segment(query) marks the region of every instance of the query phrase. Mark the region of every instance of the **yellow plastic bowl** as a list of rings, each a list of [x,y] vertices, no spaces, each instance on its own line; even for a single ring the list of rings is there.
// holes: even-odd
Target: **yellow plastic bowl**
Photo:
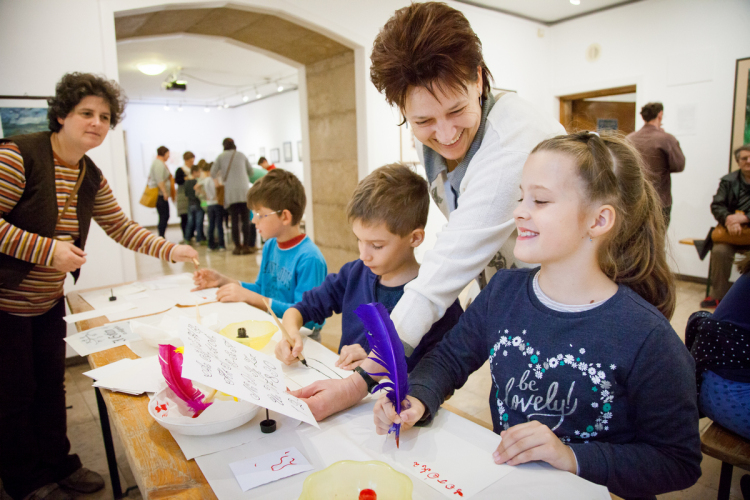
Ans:
[[[257,350],[261,350],[270,340],[273,335],[278,329],[276,325],[268,321],[245,320],[245,321],[230,324],[220,330],[220,334],[225,337]],[[245,328],[246,332],[248,338],[238,338],[237,333],[239,328]]]
[[[372,489],[377,495],[377,500],[411,500],[413,487],[411,479],[404,474],[398,472],[384,462],[378,461],[339,461],[320,471],[312,474],[307,477],[303,485],[303,490],[299,500],[359,500],[361,490]]]

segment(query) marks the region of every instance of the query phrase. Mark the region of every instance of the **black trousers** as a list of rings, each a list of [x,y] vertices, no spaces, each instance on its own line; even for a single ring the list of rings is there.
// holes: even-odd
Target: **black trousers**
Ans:
[[[157,199],[156,207],[158,214],[159,218],[158,225],[158,232],[159,236],[164,237],[168,223],[169,217],[169,207],[168,200],[165,200],[161,194]]]
[[[254,246],[255,244],[254,237],[251,237],[249,214],[249,210],[246,203],[242,202],[229,205],[229,211],[231,218],[231,231],[233,242],[236,247],[240,247],[244,244],[246,246]],[[240,239],[240,226],[242,229],[242,233],[243,239],[241,243]]]
[[[62,318],[65,312],[64,304],[61,299],[54,307],[44,314],[36,317],[20,317],[0,311],[0,475],[5,490],[14,498],[20,499],[41,486],[64,479],[82,466],[78,455],[70,454],[70,444],[67,437],[65,386],[65,345],[66,325]]]
[[[188,240],[187,233],[186,229],[187,229],[188,214],[186,213],[184,214],[180,214],[181,223],[180,221],[181,230],[183,235],[183,240]]]

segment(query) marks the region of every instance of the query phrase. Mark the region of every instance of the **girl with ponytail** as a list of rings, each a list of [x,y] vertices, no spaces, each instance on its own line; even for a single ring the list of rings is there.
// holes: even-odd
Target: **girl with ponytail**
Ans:
[[[518,234],[514,254],[520,261],[540,263],[540,268],[500,270],[464,314],[455,328],[410,373],[409,408],[397,416],[387,399],[380,399],[374,408],[377,433],[386,433],[391,423],[402,423],[402,431],[415,423],[430,421],[446,398],[489,358],[493,385],[489,399],[495,430],[502,438],[492,457],[478,458],[513,465],[539,460],[607,487],[611,492],[625,498],[646,498],[691,486],[699,478],[701,457],[693,359],[667,319],[675,308],[674,278],[668,269],[664,247],[665,224],[655,191],[644,177],[642,162],[634,148],[620,136],[584,132],[545,140],[532,151],[523,169],[520,202],[514,213]]]

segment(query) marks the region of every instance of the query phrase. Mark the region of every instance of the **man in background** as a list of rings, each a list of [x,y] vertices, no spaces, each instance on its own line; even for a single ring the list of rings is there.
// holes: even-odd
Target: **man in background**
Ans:
[[[171,174],[166,165],[170,154],[168,147],[160,146],[157,150],[157,155],[151,166],[148,181],[148,186],[152,188],[157,186],[159,190],[159,196],[157,199],[156,207],[159,219],[158,224],[158,235],[164,239],[170,213],[168,200],[171,196]]]
[[[648,177],[656,190],[660,198],[666,225],[668,227],[670,221],[672,204],[671,185],[671,174],[682,172],[685,167],[685,158],[678,141],[674,136],[664,131],[662,127],[663,113],[663,105],[659,102],[653,102],[645,105],[641,110],[641,115],[645,123],[641,129],[628,135],[628,137],[643,157]]]

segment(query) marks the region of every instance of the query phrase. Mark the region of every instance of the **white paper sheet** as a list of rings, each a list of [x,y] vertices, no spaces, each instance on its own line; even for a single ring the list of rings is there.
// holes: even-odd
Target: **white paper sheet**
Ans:
[[[266,411],[262,408],[253,419],[240,427],[218,434],[203,436],[194,436],[171,432],[173,437],[188,460],[193,458],[218,452],[259,440],[270,435],[261,432],[259,423],[266,418]],[[281,432],[291,432],[299,425],[301,421],[282,415],[271,414],[270,417],[276,421],[277,425],[276,433]]]
[[[115,321],[109,317],[110,314],[114,314],[136,308],[135,304],[128,302],[121,302],[121,303],[88,311],[68,315],[63,318],[65,322],[69,324],[103,316],[107,316],[111,321]]]
[[[120,392],[124,392],[130,394],[141,394],[145,392],[157,392],[166,387],[166,383],[161,372],[161,368],[157,356],[146,358],[142,358],[135,360],[131,360],[131,363],[124,365],[122,370],[111,372],[96,380],[93,386]]]
[[[99,309],[113,305],[119,302],[128,302],[136,298],[148,289],[142,284],[137,282],[128,285],[82,293],[81,297],[95,309]],[[109,300],[113,294],[118,300],[114,301]]]
[[[241,344],[232,341],[186,318],[180,317],[180,336],[185,344],[185,351],[183,357],[183,377],[200,382],[205,385],[279,413],[298,419],[317,427],[319,427],[306,403],[286,393],[285,385],[280,361]]]
[[[66,337],[65,340],[79,355],[84,356],[123,345],[130,340],[138,340],[140,337],[131,330],[127,322],[112,324],[94,328]]]
[[[413,428],[401,433],[400,448],[396,448],[393,434],[387,437],[375,435],[371,411],[362,413],[359,406],[355,411],[351,411],[351,418],[343,425],[330,426],[326,431],[310,436],[310,440],[326,463],[346,459],[342,454],[352,455],[351,450],[343,451],[329,443],[350,442],[357,446],[359,455],[349,459],[362,460],[382,460],[408,474],[416,481],[423,482],[446,497],[458,498],[456,491],[461,490],[462,498],[470,498],[515,469],[511,466],[494,464],[490,456],[499,443],[501,437],[495,436],[480,448],[448,429],[460,428],[459,417],[444,410],[439,412],[435,422],[429,427]]]
[[[83,373],[84,375],[93,379],[94,380],[98,380],[114,374],[125,369],[132,364],[135,360],[129,358],[125,358],[109,364]]]
[[[286,379],[294,381],[299,387],[304,387],[316,381],[332,379],[336,380],[346,378],[354,372],[339,369],[334,366],[339,356],[319,343],[303,337],[304,346],[303,353],[309,366],[305,367],[302,363],[294,363],[292,366],[282,365],[282,369]],[[278,331],[273,338],[281,339]]]
[[[137,306],[131,309],[118,312],[114,312],[106,315],[111,322],[123,321],[128,319],[139,318],[146,316],[163,313],[168,311],[176,305],[176,301],[159,297],[150,297],[150,298],[132,301]]]
[[[313,467],[296,447],[290,447],[259,456],[231,463],[229,465],[243,491],[249,490],[258,486],[314,469]]]
[[[217,302],[216,292],[218,291],[218,288],[212,288],[191,292],[189,288],[180,294],[175,293],[176,297],[178,300],[178,305],[183,306],[195,306],[196,304],[200,305],[210,303]]]

